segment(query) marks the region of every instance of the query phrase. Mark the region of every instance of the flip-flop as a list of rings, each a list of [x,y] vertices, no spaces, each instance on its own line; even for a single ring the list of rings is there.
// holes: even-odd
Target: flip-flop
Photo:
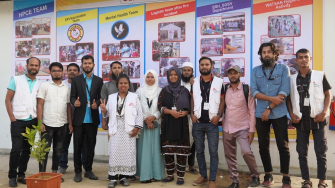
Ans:
[[[194,169],[189,170],[190,173],[194,174],[198,174],[200,172],[196,171],[198,170],[194,168]]]

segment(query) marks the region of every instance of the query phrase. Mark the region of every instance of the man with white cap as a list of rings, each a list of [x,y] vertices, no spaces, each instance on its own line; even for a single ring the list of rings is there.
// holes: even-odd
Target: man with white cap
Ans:
[[[182,78],[181,85],[188,89],[190,92],[191,88],[191,84],[192,86],[194,82],[194,74],[193,76],[194,70],[194,64],[190,62],[184,62],[182,66]],[[193,125],[191,120],[190,115],[188,115],[189,121],[188,120],[189,124],[190,139],[191,153],[191,154],[188,158],[189,172],[193,173],[194,174],[198,174],[198,173],[197,169],[194,168],[195,154],[195,145],[193,141],[192,130]]]

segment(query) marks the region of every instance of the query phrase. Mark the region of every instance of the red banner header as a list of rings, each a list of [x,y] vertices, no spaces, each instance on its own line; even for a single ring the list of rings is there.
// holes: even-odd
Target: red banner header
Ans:
[[[187,13],[196,11],[195,10],[195,1],[192,1],[192,2],[180,4],[172,6],[162,8],[149,11],[146,12],[146,21],[148,21],[161,18],[173,16]]]
[[[269,12],[278,11],[276,10],[281,10],[298,7],[308,5],[313,4],[313,0],[272,0],[274,1],[270,1],[262,3],[254,4],[253,7],[253,15]]]

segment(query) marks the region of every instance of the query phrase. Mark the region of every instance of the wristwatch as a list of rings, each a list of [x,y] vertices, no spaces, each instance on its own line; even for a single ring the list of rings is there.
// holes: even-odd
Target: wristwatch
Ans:
[[[221,113],[217,113],[218,116],[222,117],[222,114]]]
[[[269,105],[265,108],[268,109],[271,111],[272,111],[271,107]]]

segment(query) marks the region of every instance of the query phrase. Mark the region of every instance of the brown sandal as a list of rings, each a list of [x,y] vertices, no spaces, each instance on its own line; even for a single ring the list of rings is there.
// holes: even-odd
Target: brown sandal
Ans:
[[[302,184],[302,188],[312,188],[312,182],[305,181],[300,184]]]
[[[319,183],[318,186],[318,188],[321,186],[323,186],[320,188],[325,188],[329,186],[327,184]]]

